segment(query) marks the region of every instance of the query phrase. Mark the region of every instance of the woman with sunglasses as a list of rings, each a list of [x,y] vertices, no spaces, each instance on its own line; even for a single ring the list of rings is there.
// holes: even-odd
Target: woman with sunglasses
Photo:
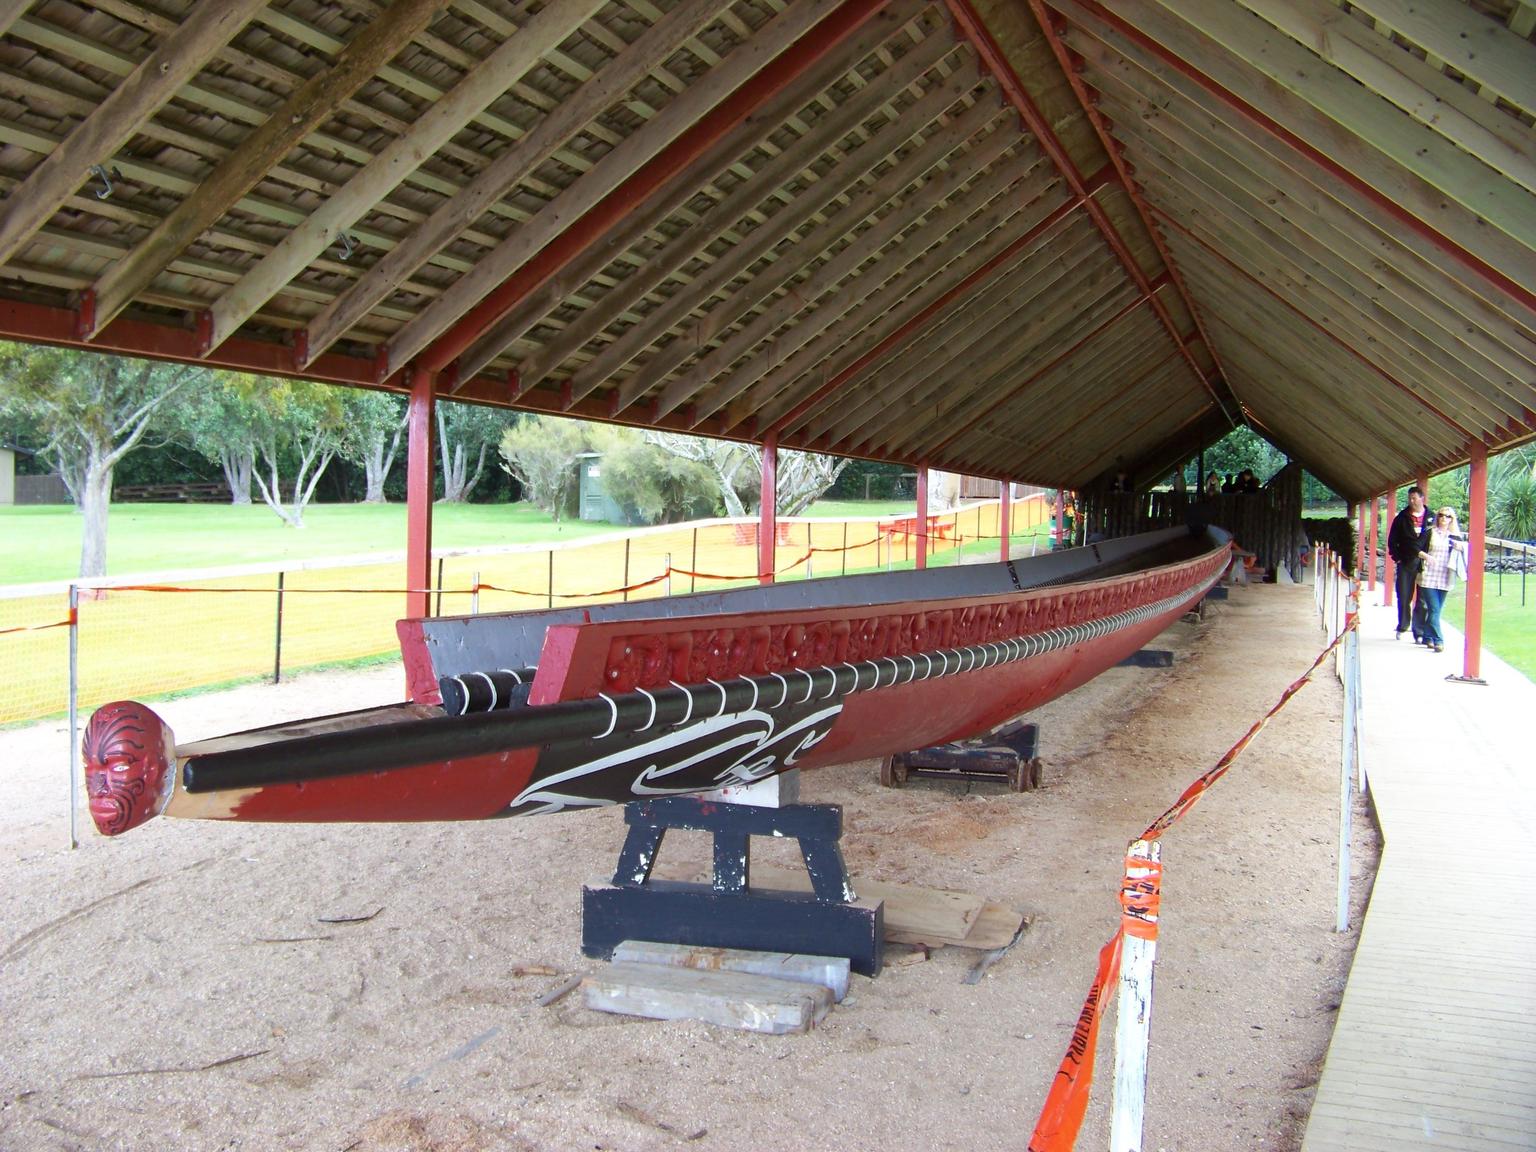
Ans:
[[[1456,515],[1454,509],[1444,506],[1424,529],[1419,540],[1419,550],[1423,555],[1423,563],[1418,577],[1419,593],[1425,604],[1425,642],[1436,652],[1443,652],[1443,639],[1440,623],[1445,596],[1453,585],[1457,554],[1464,550],[1466,544],[1456,533]]]

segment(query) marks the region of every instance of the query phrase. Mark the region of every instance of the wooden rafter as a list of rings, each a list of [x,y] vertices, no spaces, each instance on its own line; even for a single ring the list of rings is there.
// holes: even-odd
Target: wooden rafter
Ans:
[[[546,51],[563,40],[602,5],[605,0],[553,0],[416,120],[409,132],[391,142],[330,199],[316,208],[266,257],[250,270],[209,309],[208,342],[212,349],[229,337],[252,313],[286,285],[342,232],[395,188],[430,155],[501,94],[512,80],[526,73]]]
[[[666,264],[668,243],[658,228],[697,194],[699,186],[728,172],[744,182],[751,181],[756,170],[746,163],[743,154],[761,152],[773,156],[774,148],[764,137],[764,125],[794,120],[798,109],[809,103],[834,104],[826,91],[856,72],[858,63],[908,26],[924,7],[919,0],[893,0],[888,9],[849,35],[847,58],[829,54],[812,63],[796,80],[769,97],[756,113],[743,119],[661,185],[639,208],[622,213],[610,228],[551,271],[542,272],[493,325],[459,357],[459,377],[471,377],[524,336],[616,260],[628,260],[635,266],[630,276],[645,275],[654,263]],[[514,372],[512,398],[531,390]],[[708,226],[701,215],[682,231]]]
[[[565,146],[602,110],[610,105],[726,8],[730,0],[687,0],[647,30],[615,58],[611,64],[586,82],[573,98],[561,103],[521,140],[496,159],[372,267],[350,289],[317,315],[306,328],[307,355],[317,355],[353,326],[431,256],[454,239],[540,165]]]
[[[735,52],[614,149],[538,214],[528,225],[515,231],[394,336],[387,349],[391,368],[405,364],[457,324],[459,332],[424,365],[433,371],[447,364],[500,317],[486,314],[505,310],[496,290],[576,223],[660,159],[667,148],[717,112],[730,95],[838,8],[837,0],[796,0]],[[709,139],[657,167],[649,181],[652,190],[713,140]],[[707,138],[730,128],[729,122],[713,124]],[[735,118],[715,115],[717,122]],[[759,105],[767,94],[751,100]]]
[[[731,195],[710,209],[699,228],[681,232],[632,277],[519,366],[520,378],[530,385],[547,375],[667,280],[672,279],[720,235],[722,230],[764,199],[775,196],[783,186],[851,133],[867,138],[861,127],[890,97],[887,85],[894,91],[905,89],[952,48],[939,38],[930,37],[895,63],[879,85],[866,85],[734,189]],[[471,370],[491,352],[493,345],[484,345],[463,359],[463,368]],[[770,226],[766,216],[753,235]],[[783,206],[789,207],[795,197],[786,195]],[[647,316],[646,326],[663,327]],[[783,225],[775,213],[773,228]]]
[[[117,150],[200,70],[207,60],[240,31],[253,13],[263,7],[267,0],[227,0],[220,4],[198,6],[185,22],[152,51],[122,83],[54,149],[45,156],[6,202],[0,216],[0,265],[10,260],[53,214],[58,203],[81,186],[92,166],[110,165]],[[22,15],[17,10],[6,23],[12,23]]]
[[[199,183],[196,195],[188,197],[127,254],[99,278],[91,290],[86,336],[93,335],[139,295],[171,262],[256,186],[283,157],[330,115],[334,104],[355,92],[447,6],[447,0],[401,0],[371,23],[325,68],[301,86]]]

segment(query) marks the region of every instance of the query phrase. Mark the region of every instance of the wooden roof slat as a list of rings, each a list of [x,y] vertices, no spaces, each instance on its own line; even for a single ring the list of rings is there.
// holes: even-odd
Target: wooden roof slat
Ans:
[[[780,90],[756,115],[746,118],[667,181],[658,191],[564,267],[543,279],[462,354],[461,365],[488,365],[496,356],[494,349],[507,349],[618,257],[633,255],[629,250],[696,196],[700,183],[728,169],[750,180],[752,171],[739,158],[755,150],[773,156],[763,125],[793,118],[793,112],[812,102],[827,104],[826,90],[843,81],[883,40],[900,33],[926,7],[926,0],[896,0],[882,13],[849,36],[849,58],[822,57],[795,82]],[[657,246],[636,264],[643,268],[663,245]],[[461,369],[461,379],[474,374]],[[514,396],[528,390],[518,386]]]
[[[1473,8],[1457,4],[1426,6],[1403,0],[1351,0],[1355,7],[1363,10],[1456,69],[1530,115],[1536,115],[1536,72],[1531,66],[1529,31],[1517,34],[1478,14]],[[1511,11],[1512,21],[1520,13]]]
[[[1399,377],[1420,379],[1433,391],[1437,381],[1460,394],[1471,393],[1481,401],[1480,408],[1504,412],[1503,418],[1490,421],[1493,428],[1521,410],[1504,388],[1514,391],[1520,385],[1495,366],[1461,346],[1444,350],[1422,329],[1392,313],[1371,286],[1354,285],[1327,264],[1328,252],[1311,248],[1304,236],[1284,237],[1272,232],[1268,225],[1243,214],[1242,206],[1220,202],[1202,187],[1191,186],[1199,162],[1190,157],[1182,173],[1169,171],[1144,153],[1139,171],[1169,207],[1158,211],[1217,243],[1268,278],[1278,293],[1283,286],[1289,302],[1324,327],[1337,326],[1341,336],[1378,358]],[[1441,392],[1441,404],[1452,398]]]
[[[806,407],[794,423],[784,424],[785,431],[797,432],[826,447],[850,435],[889,405],[893,405],[927,381],[933,381],[958,365],[970,363],[972,348],[982,347],[1025,314],[1031,300],[1040,297],[1049,285],[1082,263],[1101,259],[1099,252],[1073,246],[1069,228],[1038,249],[1022,251],[989,282],[933,317],[932,323],[867,366],[864,372],[851,378],[840,392],[830,393]],[[1079,216],[1074,225],[1082,228],[1087,218]],[[878,388],[864,382],[878,379]]]
[[[1308,205],[1255,171],[1252,154],[1245,158],[1237,148],[1220,149],[1214,141],[1196,134],[1174,114],[1172,106],[1157,107],[1120,84],[1118,78],[1094,71],[1107,109],[1117,116],[1123,137],[1135,144],[1141,173],[1147,163],[1160,163],[1164,174],[1191,177],[1253,222],[1263,225],[1324,263],[1333,255],[1334,273],[1349,280],[1458,357],[1470,355],[1517,379],[1536,373],[1536,364],[1509,344],[1492,337],[1485,326],[1501,319],[1484,306],[1482,324],[1470,324],[1449,307],[1445,298],[1453,294],[1443,284],[1435,293],[1425,288],[1422,265],[1408,253],[1396,249],[1394,264],[1362,246],[1359,228],[1352,232],[1334,222],[1343,216],[1337,204],[1294,182],[1291,186],[1298,194],[1312,194]],[[1402,263],[1421,271],[1417,281],[1397,269]],[[1465,293],[1454,294],[1471,302],[1481,302]]]
[[[816,389],[775,422],[782,431],[798,427],[801,420],[823,413],[814,438],[821,447],[829,448],[892,409],[907,395],[926,387],[963,362],[958,351],[947,356],[946,349],[964,349],[973,359],[999,339],[1003,324],[1013,313],[1022,313],[1070,269],[1088,267],[1103,260],[1103,251],[1076,242],[1093,233],[1092,224],[1070,199],[1014,240],[991,266],[986,266],[947,298],[940,298],[913,322],[907,324]],[[897,366],[913,370],[891,377]],[[836,428],[836,438],[822,428]],[[932,370],[921,370],[931,360]]]
[[[664,380],[688,358],[704,351],[715,338],[725,336],[719,347],[707,353],[679,379],[669,382],[659,398],[658,413],[671,412],[785,319],[783,300],[793,300],[791,315],[831,277],[840,279],[879,252],[894,234],[913,225],[945,194],[956,195],[965,178],[973,175],[1013,141],[991,137],[981,147],[957,158],[954,175],[936,175],[860,234],[853,231],[878,208],[891,202],[997,116],[997,108],[983,100],[937,130],[912,155],[897,160],[891,170],[862,186],[854,183],[872,172],[916,132],[925,131],[952,100],[953,88],[935,92],[889,133],[890,140],[861,150],[842,180],[827,179],[828,194],[850,190],[848,206],[800,238],[789,232],[780,241],[770,237],[746,248],[706,285],[720,288],[782,242],[790,241],[771,266],[748,280],[651,357],[618,387],[616,411],[621,411]],[[738,332],[726,336],[726,330],[847,236],[848,246]],[[707,298],[697,290],[671,311],[680,319],[704,304]],[[997,181],[999,190],[1020,178],[1017,166],[1009,165]]]
[[[99,278],[93,288],[94,306],[85,335],[91,336],[114,317],[196,238],[204,233],[257,184],[269,170],[324,121],[331,103],[351,95],[447,6],[447,0],[402,0],[345,46],[330,65],[294,92],[272,115],[233,150],[199,184],[196,196],[189,196],[123,259]]]
[[[584,319],[573,334],[519,365],[520,380],[532,387],[572,353],[610,325],[621,310],[632,306],[716,240],[720,224],[733,223],[751,206],[764,201],[781,184],[791,179],[880,110],[882,87],[871,85],[824,119],[709,212],[709,226],[684,231],[617,295]],[[861,175],[893,150],[900,141],[887,144],[888,130],[872,134],[857,133],[864,143],[847,154],[837,151],[837,162],[827,173],[713,263],[708,272],[674,294],[610,344],[571,378],[573,399],[582,399],[647,346],[811,217],[825,209]],[[934,35],[895,64],[890,83],[900,90],[909,87],[953,48]],[[930,102],[943,110],[977,80],[960,72],[930,89],[908,114],[922,117],[921,103]],[[476,354],[462,363],[465,371],[473,370],[491,349],[477,347]]]
[[[92,165],[110,162],[112,155],[207,62],[217,49],[239,32],[253,13],[265,5],[266,0],[226,0],[218,5],[201,5],[122,82],[29,175],[16,196],[7,200],[0,215],[0,265],[9,259],[52,216],[56,202],[77,190]]]
[[[923,226],[910,244],[899,245],[888,259],[877,260],[825,306],[775,340],[774,355],[750,359],[714,381],[696,405],[701,416],[710,414],[741,398],[744,410],[738,414],[769,420],[792,403],[787,392],[776,397],[778,390],[830,356],[850,361],[876,339],[873,332],[900,324],[900,317],[919,310],[923,298],[939,295],[1002,248],[1055,205],[1037,199],[1027,205],[992,189],[992,198],[982,203],[966,201],[958,218],[942,217]],[[1030,167],[1022,162],[1011,174],[1016,179]],[[828,360],[828,375],[837,372]],[[783,406],[771,402],[783,398]]]
[[[1285,90],[1248,62],[1221,47],[1198,27],[1201,18],[1216,13],[1224,19],[1211,21],[1258,55],[1249,41],[1254,29],[1231,30],[1231,14],[1219,6],[1184,12],[1197,23],[1191,24],[1159,3],[1115,3],[1113,11],[1095,0],[1059,0],[1059,6],[1121,53],[1164,79],[1169,67],[1160,59],[1153,61],[1141,43],[1132,44],[1124,29],[1160,46],[1161,51],[1181,61],[1182,77],[1209,92],[1209,85],[1227,93],[1227,115],[1240,102],[1247,131],[1272,134],[1280,145],[1301,144],[1309,159],[1329,160],[1332,173],[1391,212],[1399,212],[1433,247],[1525,307],[1536,307],[1536,293],[1526,287],[1536,283],[1536,247],[1506,241],[1480,223],[1477,213],[1435,187],[1436,177],[1476,201],[1467,184],[1476,182],[1471,157],[1448,155],[1443,142],[1352,80],[1344,89],[1329,66],[1294,55],[1302,49],[1275,34],[1264,41],[1292,66],[1323,78],[1317,99],[1327,98],[1331,110],[1346,119],[1346,129],[1315,105]],[[1505,210],[1497,214],[1515,237],[1536,231],[1536,212],[1529,217]],[[1423,142],[1430,161],[1420,162],[1405,138],[1404,123]],[[1369,140],[1356,133],[1380,129],[1391,139]],[[1502,190],[1493,197],[1506,206],[1514,193]],[[1238,13],[1252,23],[1258,18]]]
[[[567,146],[595,115],[663,61],[729,4],[730,0],[686,0],[647,31],[608,66],[536,125],[525,137],[494,160],[400,244],[368,270],[351,289],[320,313],[306,329],[308,356],[318,355],[392,292],[396,285],[467,227],[560,148]]]
[[[209,309],[209,345],[215,348],[229,337],[256,308],[271,298],[344,230],[393,190],[406,175],[502,93],[512,79],[526,73],[544,52],[567,37],[606,0],[554,0],[507,40],[416,121],[407,135],[395,139],[332,197],[309,214],[273,252],[250,270]]]
[[[1319,126],[1323,116],[1357,137],[1353,168],[1379,185],[1400,181],[1415,189],[1417,209],[1441,230],[1462,237],[1470,250],[1522,283],[1536,283],[1536,258],[1522,261],[1517,247],[1486,235],[1483,220],[1528,249],[1536,247],[1536,196],[1507,182],[1487,179],[1487,167],[1446,138],[1436,134],[1337,68],[1319,67],[1317,55],[1241,9],[1192,0],[1159,0],[1145,9],[1167,9],[1177,21],[1141,14],[1144,28],[1178,50],[1199,50],[1200,68],[1244,96],[1265,91],[1269,113],[1293,125]],[[1234,57],[1259,74],[1245,75],[1225,62]],[[1443,203],[1446,196],[1460,204],[1465,212],[1452,211]],[[1285,90],[1284,97],[1259,81],[1264,77]],[[1420,181],[1443,196],[1430,196],[1415,184]],[[1211,42],[1220,45],[1231,57],[1210,49]],[[1339,147],[1336,126],[1329,142]],[[1192,39],[1178,21],[1200,37]]]
[[[838,5],[836,0],[796,0],[721,64],[667,106],[665,110],[619,144],[594,167],[555,198],[529,224],[516,230],[394,336],[389,346],[389,370],[396,370],[424,349],[550,243],[571,224],[591,210],[722,101],[745,80],[803,36]]]
[[[863,445],[904,443],[898,424],[914,436],[928,428],[969,426],[991,402],[991,389],[1005,386],[1018,392],[1045,371],[1054,359],[1067,355],[1082,338],[1100,329],[1129,303],[1143,299],[1126,277],[1114,274],[1114,261],[1107,261],[1049,306],[978,351],[967,372],[953,372],[924,389],[910,405],[890,407],[861,432]]]
[[[1126,279],[1117,284],[1110,278],[1103,293],[1089,305],[1081,307],[1049,336],[1049,343],[1023,351],[1010,342],[1002,354],[981,365],[976,375],[996,385],[985,389],[972,389],[960,398],[942,397],[934,407],[942,419],[911,423],[894,435],[883,435],[880,442],[898,450],[910,449],[933,455],[942,455],[951,444],[964,439],[973,428],[989,428],[1001,407],[1028,391],[1035,402],[1034,388],[1051,378],[1068,362],[1084,363],[1096,355],[1113,355],[1126,330],[1122,325],[1136,325],[1136,313],[1149,304],[1149,298]]]

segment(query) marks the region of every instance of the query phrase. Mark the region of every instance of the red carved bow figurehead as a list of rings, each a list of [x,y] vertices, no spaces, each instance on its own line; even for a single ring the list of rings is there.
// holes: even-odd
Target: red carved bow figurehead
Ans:
[[[164,808],[172,792],[175,755],[172,732],[153,711],[133,701],[108,703],[93,714],[82,739],[86,784],[92,818],[101,834],[115,836],[143,824]]]

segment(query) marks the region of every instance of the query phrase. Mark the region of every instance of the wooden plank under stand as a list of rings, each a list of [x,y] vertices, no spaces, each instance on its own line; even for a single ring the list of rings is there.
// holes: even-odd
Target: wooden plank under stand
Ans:
[[[1017,719],[986,736],[898,753],[882,759],[879,782],[886,787],[902,787],[912,777],[1006,782],[1013,792],[1032,791],[1040,786],[1042,765],[1038,757],[1039,733],[1037,724]]]

